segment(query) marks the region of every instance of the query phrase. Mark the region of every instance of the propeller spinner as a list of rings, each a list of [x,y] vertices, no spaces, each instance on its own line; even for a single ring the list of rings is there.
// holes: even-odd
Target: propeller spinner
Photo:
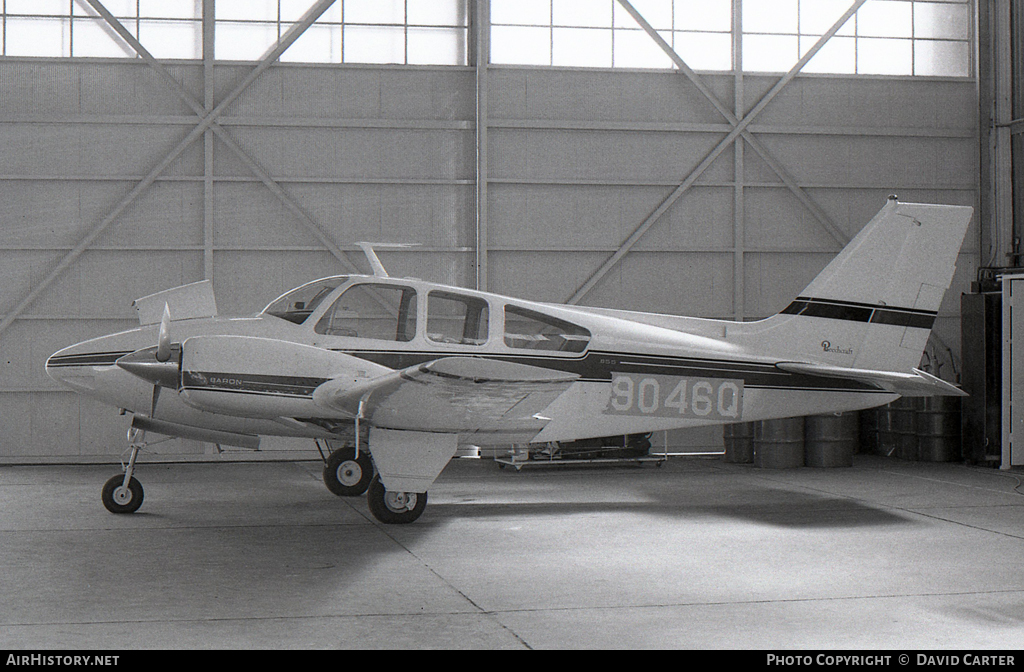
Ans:
[[[135,351],[116,360],[115,364],[120,368],[154,385],[150,416],[154,417],[161,388],[165,387],[177,390],[180,382],[180,359],[181,347],[178,343],[172,345],[170,335],[170,316],[169,307],[165,304],[159,329],[157,345]]]

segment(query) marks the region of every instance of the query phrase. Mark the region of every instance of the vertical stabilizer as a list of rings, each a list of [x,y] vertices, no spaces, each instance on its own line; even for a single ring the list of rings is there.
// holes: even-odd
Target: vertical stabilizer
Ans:
[[[785,310],[777,315],[742,329],[744,337],[753,337],[749,347],[801,361],[869,370],[907,372],[918,365],[944,295],[953,278],[956,260],[974,209],[964,206],[900,203],[892,196],[884,207]]]

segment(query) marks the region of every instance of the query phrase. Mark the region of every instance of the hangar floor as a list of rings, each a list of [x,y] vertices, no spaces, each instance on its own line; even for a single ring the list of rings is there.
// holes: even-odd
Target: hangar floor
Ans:
[[[364,498],[338,499],[324,489],[318,463],[141,464],[139,476],[146,489],[146,504],[133,516],[111,516],[99,502],[100,485],[114,472],[110,467],[0,467],[0,649],[285,648],[719,648],[1016,649],[1024,639],[1024,504],[1019,475],[947,464],[912,463],[861,455],[852,469],[763,470],[713,459],[674,458],[662,467],[500,469],[491,461],[454,461],[435,484],[424,516],[412,526],[381,526],[369,515]]]

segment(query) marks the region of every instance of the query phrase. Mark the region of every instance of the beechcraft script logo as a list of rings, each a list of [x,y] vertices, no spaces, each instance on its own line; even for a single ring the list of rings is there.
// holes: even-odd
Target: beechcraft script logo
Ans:
[[[846,355],[853,354],[853,348],[841,348],[837,346],[833,346],[831,342],[825,339],[821,344],[823,352],[837,354],[844,354]]]

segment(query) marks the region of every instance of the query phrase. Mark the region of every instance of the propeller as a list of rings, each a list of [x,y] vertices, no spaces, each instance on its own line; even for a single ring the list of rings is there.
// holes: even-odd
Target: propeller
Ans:
[[[150,418],[154,416],[162,387],[177,389],[180,379],[178,359],[175,354],[180,354],[180,346],[174,348],[171,343],[170,330],[171,319],[169,306],[165,303],[158,333],[157,345],[142,349],[120,358],[115,362],[118,367],[153,384]]]
[[[167,362],[171,356],[170,329],[170,324],[171,318],[168,304],[165,302],[162,316],[159,328],[156,358],[157,362]]]

